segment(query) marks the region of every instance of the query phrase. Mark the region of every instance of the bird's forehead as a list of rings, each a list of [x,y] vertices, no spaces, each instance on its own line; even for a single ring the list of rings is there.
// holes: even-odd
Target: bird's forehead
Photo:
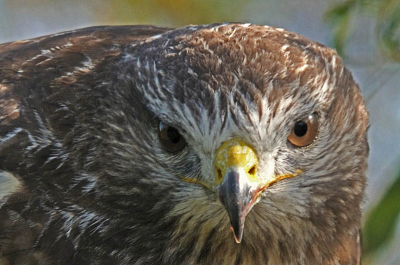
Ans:
[[[228,85],[236,82],[235,77],[251,81],[261,90],[265,89],[265,84],[261,81],[271,80],[289,83],[298,81],[302,86],[319,75],[325,75],[343,71],[343,65],[336,52],[331,49],[297,34],[280,29],[270,27],[245,24],[226,24],[217,26],[197,29],[187,28],[176,31],[181,33],[173,36],[164,41],[164,49],[160,49],[159,63],[171,63],[170,69],[176,70],[184,65],[189,75],[191,70],[202,77],[220,77],[220,82]]]

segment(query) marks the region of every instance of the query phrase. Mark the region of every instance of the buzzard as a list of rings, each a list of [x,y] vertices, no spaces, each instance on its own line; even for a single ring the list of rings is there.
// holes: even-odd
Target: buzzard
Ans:
[[[107,26],[82,29],[0,45],[0,264],[309,264],[360,265],[360,205],[363,198],[368,151],[367,135],[368,114],[359,88],[335,51],[292,32],[266,26],[228,23],[196,26],[173,29],[145,26]]]

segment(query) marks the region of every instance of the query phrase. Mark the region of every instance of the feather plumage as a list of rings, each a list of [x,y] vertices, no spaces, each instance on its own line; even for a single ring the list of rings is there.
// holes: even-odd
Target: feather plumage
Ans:
[[[359,264],[361,255],[359,233],[368,146],[366,136],[368,115],[358,86],[333,50],[293,33],[275,28],[245,24],[217,24],[189,27],[175,30],[148,26],[96,27],[0,45],[0,262],[12,264],[340,264],[344,265]],[[233,137],[239,137],[253,146],[259,157],[259,175],[263,178],[292,173],[300,169],[298,176],[280,181],[263,191],[260,200],[248,214],[242,244],[236,244],[231,235],[228,216],[213,190],[208,188],[214,181],[213,158],[220,144]],[[317,139],[308,148],[296,148],[286,141],[293,124],[312,113],[318,113],[320,126]],[[169,154],[158,141],[157,127],[160,120],[178,129],[188,144],[180,153]]]

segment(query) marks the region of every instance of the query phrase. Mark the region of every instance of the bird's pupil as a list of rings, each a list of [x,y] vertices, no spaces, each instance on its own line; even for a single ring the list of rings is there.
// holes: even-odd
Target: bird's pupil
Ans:
[[[307,123],[304,122],[304,121],[300,121],[296,123],[294,128],[294,132],[296,136],[300,137],[304,136],[307,132]]]
[[[169,140],[173,143],[178,143],[180,141],[181,137],[181,136],[177,129],[176,129],[172,127],[170,127],[169,129],[168,127],[167,133]]]

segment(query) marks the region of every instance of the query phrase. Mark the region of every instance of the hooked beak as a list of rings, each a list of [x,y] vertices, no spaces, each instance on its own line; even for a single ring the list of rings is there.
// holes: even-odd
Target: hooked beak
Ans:
[[[240,172],[243,170],[229,170],[225,175],[224,180],[222,184],[219,188],[219,199],[226,209],[230,219],[231,226],[234,236],[236,242],[239,243],[241,242],[243,236],[243,232],[244,228],[245,218],[251,209],[254,203],[255,192],[252,191],[251,187],[246,179],[244,172]]]
[[[263,188],[257,174],[258,158],[253,148],[243,141],[236,139],[232,139],[224,143],[218,150],[215,160],[217,192],[220,200],[227,212],[229,217],[232,231],[236,242],[240,243],[242,239],[245,221],[245,218],[257,200]]]
[[[227,211],[236,243],[240,243],[243,237],[244,226],[246,217],[258,200],[264,190],[276,182],[285,179],[295,177],[302,173],[302,169],[298,169],[293,173],[289,174],[275,175],[271,177],[263,179],[259,177],[258,170],[258,158],[253,148],[245,142],[237,138],[233,138],[228,141],[223,143],[216,153],[214,164],[216,173],[215,184],[215,189],[218,195],[220,201]]]

